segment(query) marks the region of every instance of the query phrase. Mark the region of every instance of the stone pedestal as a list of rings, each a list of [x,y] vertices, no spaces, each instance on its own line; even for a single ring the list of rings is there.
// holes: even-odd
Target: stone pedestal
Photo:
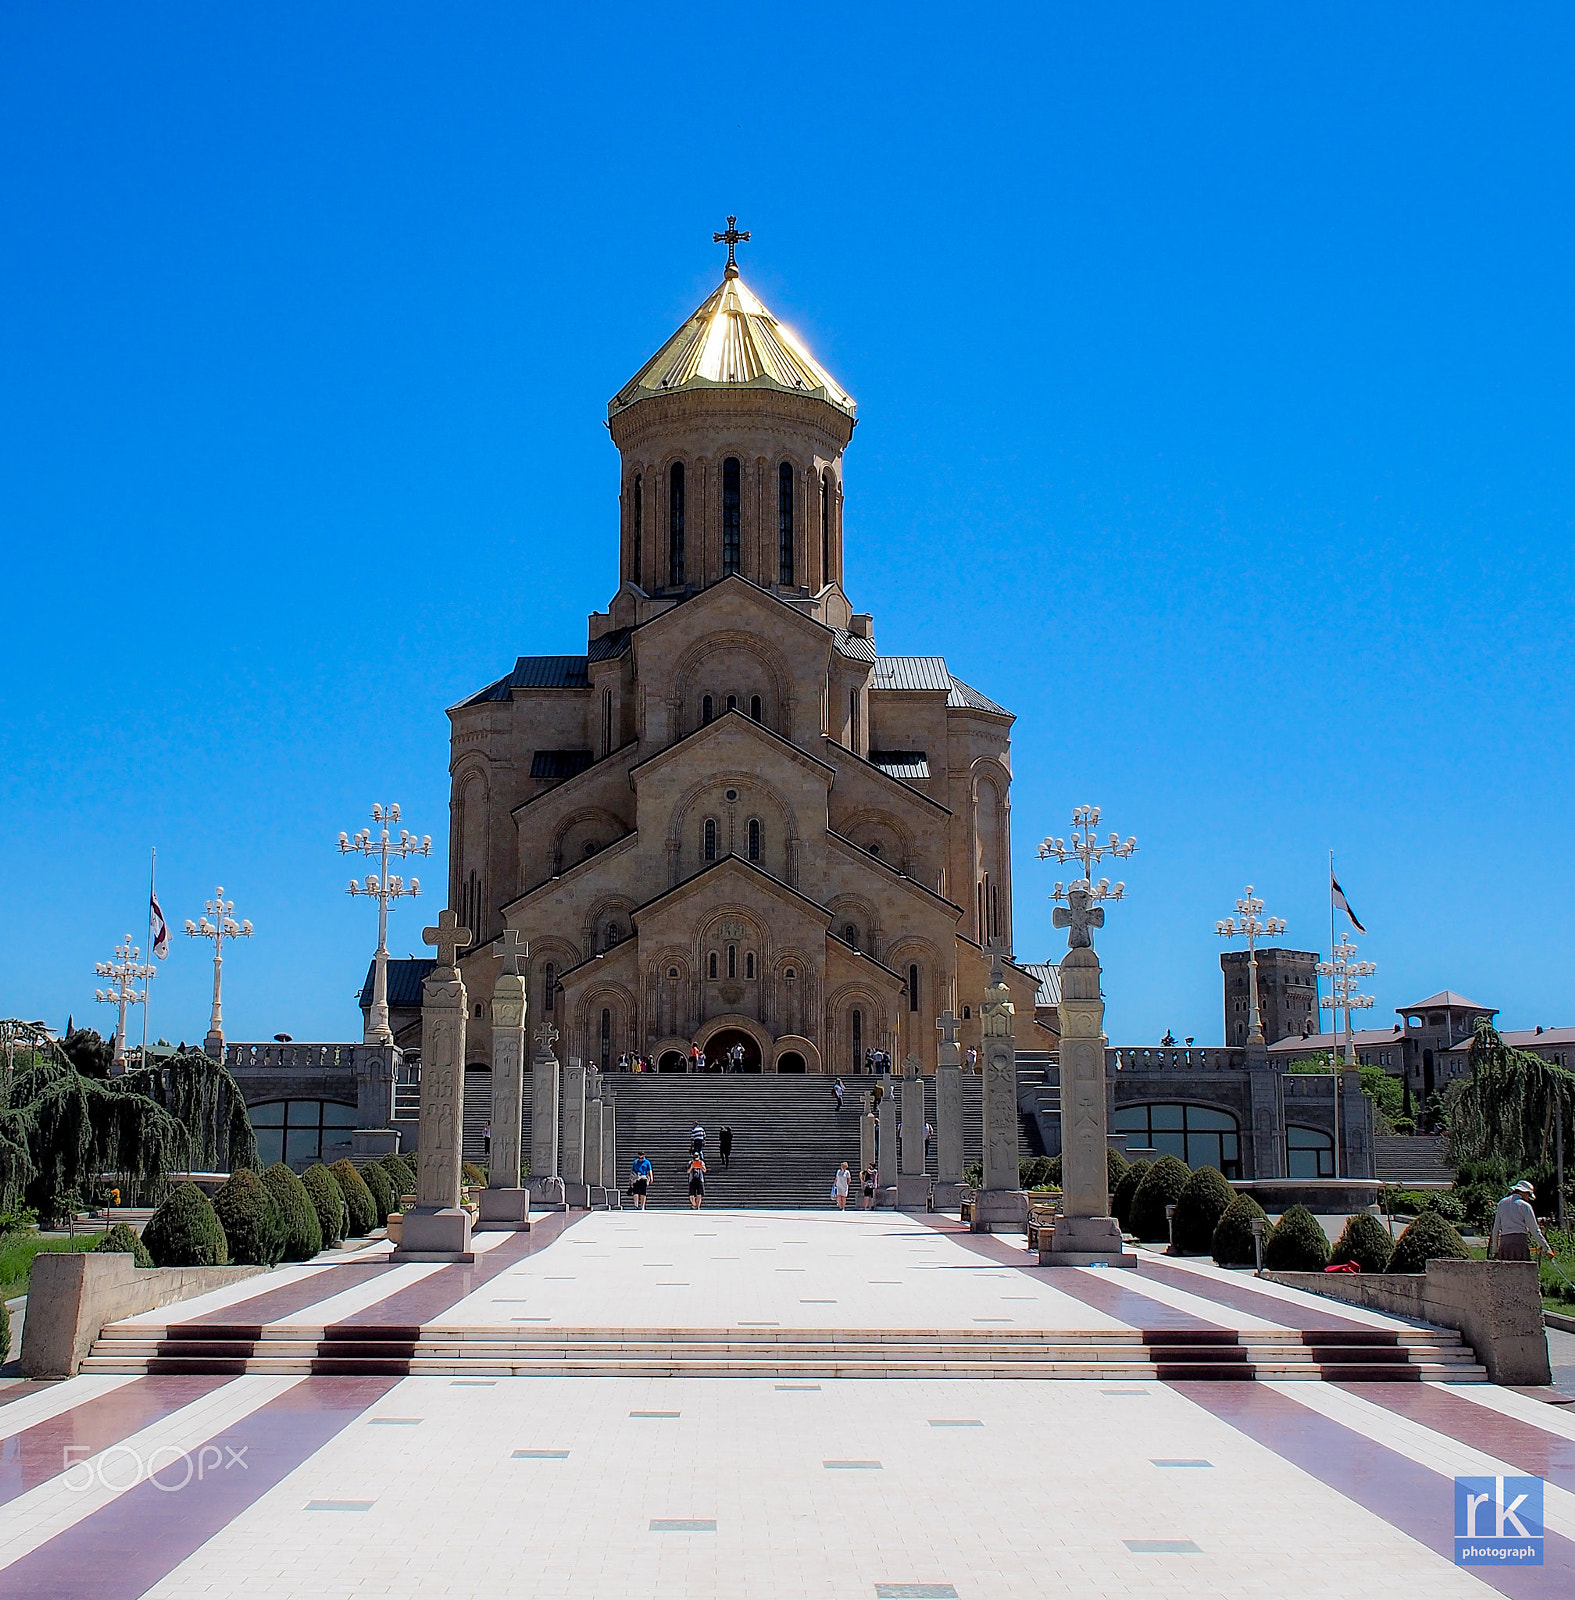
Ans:
[[[356,1046],[351,1053],[356,1085],[357,1125],[352,1134],[352,1157],[359,1164],[400,1151],[400,1134],[392,1125],[392,1093],[398,1065],[403,1061],[402,1053],[393,1044],[373,1044]]]
[[[562,1105],[559,1146],[559,1169],[564,1185],[564,1198],[570,1209],[586,1209],[589,1200],[584,1170],[586,1123],[586,1070],[580,1059],[570,1058],[562,1072]]]
[[[957,1020],[949,1010],[939,1021],[943,1037],[938,1049],[936,1097],[937,1176],[932,1188],[932,1202],[936,1210],[952,1211],[960,1207],[963,1188],[963,1140],[961,1074],[961,1048],[956,1039]]]
[[[993,1232],[1000,1228],[1027,1227],[1027,1196],[1021,1188],[1020,1176],[1014,1023],[1014,1009],[996,951],[990,981],[981,1010],[981,1060],[983,1111],[983,1180],[974,1202],[971,1229],[975,1232]]]
[[[521,1186],[520,1164],[523,1118],[526,996],[525,983],[518,971],[518,933],[505,951],[502,970],[495,981],[492,1002],[492,1137],[487,1189],[482,1194],[478,1227],[489,1230],[529,1229],[530,1194]]]
[[[421,1085],[417,1162],[416,1206],[405,1212],[400,1243],[391,1256],[394,1261],[470,1261],[471,1214],[460,1206],[463,1114],[463,1089],[468,999],[455,962],[458,951],[470,943],[469,931],[458,927],[453,911],[443,911],[439,927],[424,930],[425,940],[439,947],[439,961],[423,984]]]
[[[605,1203],[612,1209],[621,1209],[623,1190],[617,1152],[616,1113],[616,1095],[604,1091],[602,1103],[602,1149],[601,1178]]]
[[[564,1203],[562,1177],[559,1168],[559,1105],[560,1065],[550,1047],[557,1034],[548,1023],[538,1028],[539,1040],[532,1073],[531,1171],[526,1183],[538,1208],[561,1209]]]
[[[880,1207],[894,1207],[897,1201],[898,1154],[896,1085],[888,1081],[884,1086],[885,1092],[877,1110],[877,1152],[878,1172],[875,1204]]]
[[[1057,1220],[1049,1249],[1040,1249],[1040,1265],[1136,1266],[1136,1254],[1123,1250],[1119,1225],[1110,1214],[1108,1179],[1105,1048],[1099,962],[1091,946],[1071,948],[1061,963],[1061,1022],[1060,1069],[1062,1112],[1062,1180],[1064,1216]]]
[[[400,1133],[396,1129],[357,1129],[352,1131],[352,1157],[357,1165],[376,1160],[385,1155],[398,1153],[400,1146]]]
[[[588,1098],[585,1108],[583,1168],[586,1209],[599,1209],[604,1203],[603,1164],[604,1105],[598,1091],[594,1098]]]

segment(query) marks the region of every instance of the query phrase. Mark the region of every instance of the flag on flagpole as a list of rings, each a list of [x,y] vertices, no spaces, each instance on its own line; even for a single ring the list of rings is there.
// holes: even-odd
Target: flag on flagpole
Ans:
[[[1331,875],[1331,897],[1333,905],[1339,909],[1343,910],[1357,931],[1361,932],[1365,935],[1366,929],[1359,921],[1350,907],[1344,892],[1337,880]]]
[[[150,911],[151,945],[152,954],[160,960],[166,959],[169,952],[169,930],[155,893],[150,892]]]

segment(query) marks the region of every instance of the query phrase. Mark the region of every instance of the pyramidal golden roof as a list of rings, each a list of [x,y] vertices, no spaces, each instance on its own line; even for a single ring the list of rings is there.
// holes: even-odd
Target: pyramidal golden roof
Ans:
[[[731,385],[800,393],[824,399],[851,417],[856,417],[856,402],[744,284],[732,266],[721,284],[608,404],[610,419],[643,399],[665,394]]]

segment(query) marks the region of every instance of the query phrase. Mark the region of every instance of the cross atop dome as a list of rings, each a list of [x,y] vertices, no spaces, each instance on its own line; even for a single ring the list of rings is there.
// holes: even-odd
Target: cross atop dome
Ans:
[[[737,216],[729,215],[726,220],[728,225],[725,231],[713,233],[713,243],[726,242],[728,249],[728,254],[724,277],[730,279],[740,276],[735,254],[737,242],[749,242],[751,236],[749,230],[739,231],[736,227]]]

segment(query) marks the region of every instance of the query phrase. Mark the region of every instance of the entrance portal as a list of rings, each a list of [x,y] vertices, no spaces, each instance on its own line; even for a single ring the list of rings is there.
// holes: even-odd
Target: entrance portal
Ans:
[[[675,1051],[668,1051],[661,1055],[658,1064],[658,1072],[663,1073],[682,1073],[687,1071],[687,1063],[683,1055]]]
[[[762,1069],[761,1050],[752,1035],[740,1029],[724,1029],[713,1035],[703,1046],[710,1070],[732,1071],[727,1053],[736,1046],[742,1045],[744,1051],[742,1069],[745,1073],[760,1073]]]
[[[799,1053],[789,1051],[779,1057],[777,1065],[778,1074],[805,1074],[806,1066],[803,1056]]]

